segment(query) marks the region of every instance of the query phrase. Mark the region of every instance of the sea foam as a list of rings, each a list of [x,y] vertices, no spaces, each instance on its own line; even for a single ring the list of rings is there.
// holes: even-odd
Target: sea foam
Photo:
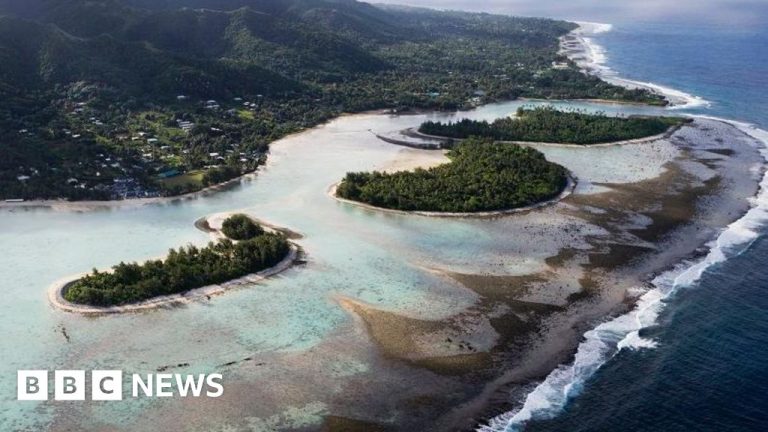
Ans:
[[[607,32],[612,30],[612,25],[608,24],[588,22],[577,22],[581,26],[571,33],[576,37],[583,49],[583,56],[573,60],[584,70],[614,84],[631,88],[644,88],[665,96],[671,103],[670,109],[688,109],[711,106],[710,102],[701,97],[654,83],[628,79],[621,77],[607,65],[608,56],[605,49],[594,41],[592,37],[598,34]]]
[[[652,349],[656,347],[656,341],[641,336],[641,331],[655,325],[669,298],[677,291],[694,285],[709,268],[745,251],[759,236],[759,228],[768,224],[768,172],[765,172],[759,186],[759,193],[750,200],[751,207],[746,214],[723,229],[716,239],[707,244],[709,251],[705,257],[696,261],[684,262],[654,278],[652,282],[653,287],[642,294],[631,312],[606,321],[584,334],[584,339],[578,347],[572,363],[561,365],[551,373],[527,395],[521,407],[493,418],[487,424],[477,428],[478,432],[510,432],[522,430],[529,420],[553,418],[562,411],[569,399],[579,394],[588,379],[611,358],[623,350]],[[759,151],[768,163],[768,132],[746,123],[700,115],[692,117],[706,118],[726,122],[763,143],[764,147]],[[592,52],[601,52],[598,48],[592,47]],[[695,98],[685,93],[672,91]]]
[[[750,200],[751,208],[744,216],[727,226],[714,241],[708,243],[709,252],[704,258],[694,262],[685,262],[658,276],[652,282],[653,288],[645,292],[638,300],[633,311],[602,323],[586,333],[578,348],[573,363],[559,366],[528,394],[521,408],[499,415],[477,430],[483,432],[509,432],[521,430],[526,422],[535,419],[545,419],[555,417],[564,407],[569,399],[577,395],[591,376],[612,357],[622,350],[653,349],[657,342],[639,335],[642,330],[657,324],[657,320],[666,305],[666,300],[679,289],[689,287],[696,283],[708,268],[744,251],[759,237],[759,228],[768,224],[768,172],[761,179],[759,193]],[[751,136],[763,142],[765,147],[760,151],[768,163],[768,132],[749,124],[721,119],[716,119],[729,123]]]

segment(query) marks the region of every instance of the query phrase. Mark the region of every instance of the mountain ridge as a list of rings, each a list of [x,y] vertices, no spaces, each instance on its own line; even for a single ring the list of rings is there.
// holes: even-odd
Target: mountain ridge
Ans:
[[[664,100],[645,91],[623,89],[582,73],[558,53],[559,38],[577,26],[566,21],[423,9],[384,8],[352,0],[165,0],[0,0],[0,89],[0,150],[7,156],[0,163],[0,198],[123,198],[184,193],[252,171],[263,161],[269,141],[316,124],[341,113],[385,108],[394,110],[467,108],[488,102],[519,97],[546,98],[593,98],[659,103]],[[184,181],[166,181],[164,176],[181,174]],[[126,192],[123,184],[138,185]]]

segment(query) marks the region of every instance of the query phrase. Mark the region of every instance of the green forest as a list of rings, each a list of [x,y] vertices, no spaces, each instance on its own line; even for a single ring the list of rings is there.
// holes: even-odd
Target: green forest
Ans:
[[[477,212],[514,209],[550,199],[558,195],[567,186],[567,171],[561,166],[547,161],[542,153],[532,148],[509,144],[501,144],[486,140],[472,138],[461,143],[448,152],[450,162],[430,169],[418,169],[412,172],[403,171],[390,174],[378,172],[348,173],[338,187],[336,192],[339,197],[389,209],[412,211],[457,212]]]
[[[341,113],[384,108],[399,112],[415,109],[451,110],[520,97],[553,98],[593,98],[665,104],[664,98],[646,91],[625,89],[586,75],[558,53],[558,38],[575,28],[575,24],[556,20],[385,6],[353,1],[317,0],[74,0],[62,1],[26,0],[0,3],[0,150],[0,199],[64,198],[69,199],[120,199],[172,195],[198,190],[255,170],[264,162],[270,141],[321,123]]]
[[[671,127],[681,124],[689,120],[677,117],[647,117],[643,116],[621,117],[613,117],[602,114],[590,114],[580,111],[561,111],[547,106],[533,109],[518,108],[516,117],[504,117],[491,122],[466,119],[451,123],[427,121],[420,126],[419,132],[426,134],[459,139],[471,137],[482,137],[502,141],[520,141],[579,144],[583,145],[613,142],[646,137],[662,134]]]
[[[263,228],[254,222],[247,215],[241,214],[236,214],[227,218],[222,225],[222,233],[228,238],[234,240],[246,240],[263,234],[264,232]]]
[[[141,264],[135,263],[121,263],[113,267],[111,272],[100,272],[94,269],[92,273],[80,279],[69,286],[64,294],[65,299],[74,303],[102,306],[111,306],[137,302],[159,296],[175,294],[210,285],[222,283],[275,266],[286,257],[290,249],[288,241],[281,234],[267,233],[256,224],[256,229],[250,228],[253,236],[236,242],[226,238],[216,243],[210,242],[207,247],[199,248],[192,245],[176,249],[171,249],[164,260],[151,260]],[[244,226],[241,221],[233,224]]]

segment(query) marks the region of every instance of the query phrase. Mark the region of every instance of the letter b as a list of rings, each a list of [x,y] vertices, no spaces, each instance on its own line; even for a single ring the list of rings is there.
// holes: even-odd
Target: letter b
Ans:
[[[19,370],[17,373],[17,400],[36,400],[38,401],[47,400],[48,396],[48,371],[44,370]]]
[[[81,401],[85,400],[85,371],[81,370],[57,370],[54,374],[54,400],[58,400]]]

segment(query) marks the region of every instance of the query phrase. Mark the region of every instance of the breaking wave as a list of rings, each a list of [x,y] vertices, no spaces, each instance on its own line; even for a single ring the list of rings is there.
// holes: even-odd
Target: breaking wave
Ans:
[[[652,282],[653,287],[642,294],[631,312],[606,321],[586,333],[578,348],[572,363],[561,365],[551,373],[527,395],[521,407],[493,418],[487,424],[477,428],[478,432],[512,432],[522,430],[527,422],[532,420],[553,418],[559,414],[571,398],[579,394],[589,378],[612,357],[623,350],[653,349],[657,346],[654,340],[641,336],[641,331],[655,325],[669,298],[677,291],[696,284],[707,269],[747,249],[759,236],[759,228],[768,225],[768,171],[761,180],[758,194],[750,199],[751,207],[746,214],[726,227],[716,239],[707,244],[709,251],[705,257],[696,261],[685,262],[658,276]],[[640,84],[685,100],[687,104],[677,108],[688,108],[709,104],[702,99],[676,90],[649,83],[640,83],[620,78],[604,64],[606,59],[604,50],[584,35],[576,35],[581,38],[589,57],[588,62],[582,58],[577,62],[583,67],[604,77],[602,70],[614,75],[612,80],[625,84]],[[726,122],[763,143],[764,147],[760,151],[768,163],[768,132],[746,123],[706,116],[697,116]],[[595,34],[610,30],[611,26],[592,23],[580,23],[584,33]]]

